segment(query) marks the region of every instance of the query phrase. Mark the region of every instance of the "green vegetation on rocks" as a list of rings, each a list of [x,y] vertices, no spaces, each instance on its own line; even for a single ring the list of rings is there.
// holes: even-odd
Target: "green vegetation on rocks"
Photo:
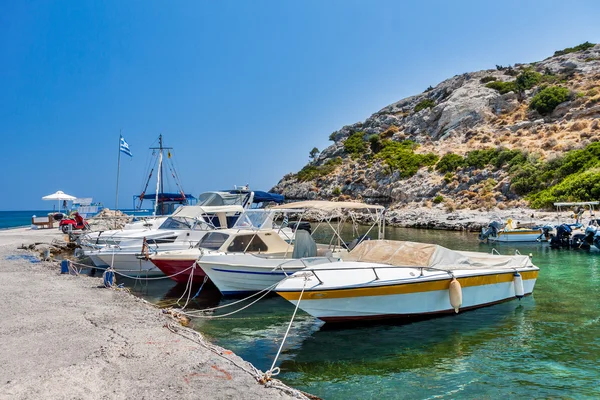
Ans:
[[[417,112],[418,112],[426,108],[431,108],[435,106],[435,101],[431,99],[425,99],[421,101],[414,107],[414,111]]]
[[[421,167],[428,166],[433,166],[438,160],[438,156],[432,153],[422,154],[413,153],[418,145],[411,141],[398,142],[385,139],[382,143],[382,148],[376,157],[384,161],[391,171],[400,171],[400,178],[407,178],[413,176]]]
[[[438,172],[445,173],[452,172],[461,167],[465,165],[465,160],[462,156],[452,153],[447,153],[440,159],[435,168]]]
[[[366,145],[364,139],[364,132],[356,132],[347,138],[344,144],[344,148],[347,153],[353,158],[357,158],[363,155],[367,151]]]
[[[555,50],[554,56],[559,56],[578,51],[582,51],[586,50],[595,46],[595,44],[587,41],[579,45],[575,46],[571,48],[566,48],[562,50],[556,51]]]
[[[309,164],[302,168],[297,174],[297,179],[300,181],[307,181],[319,178],[328,175],[334,171],[336,167],[342,164],[342,159],[339,157],[327,160],[323,165],[319,166]]]
[[[569,100],[570,94],[569,90],[566,88],[558,86],[550,86],[543,89],[532,98],[529,108],[535,110],[544,115],[552,112],[559,104]]]

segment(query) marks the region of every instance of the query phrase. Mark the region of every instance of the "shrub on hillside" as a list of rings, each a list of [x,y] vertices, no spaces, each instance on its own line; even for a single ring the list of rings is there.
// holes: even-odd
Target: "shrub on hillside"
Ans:
[[[356,158],[364,154],[366,150],[366,145],[364,139],[364,132],[356,132],[347,138],[344,144],[344,148],[347,153],[351,155],[351,157]]]
[[[543,190],[530,196],[531,206],[535,208],[548,208],[552,207],[553,203],[559,201],[587,201],[600,198],[600,168],[593,168],[578,174],[574,174],[568,177],[558,184],[552,187]]]
[[[514,81],[507,82],[501,81],[493,81],[486,84],[486,87],[489,88],[497,90],[500,94],[504,94],[512,91],[516,91],[517,89],[516,85]]]
[[[342,164],[342,159],[339,157],[327,160],[323,165],[319,166],[309,164],[304,167],[297,173],[296,178],[302,182],[316,179],[320,177],[328,175],[334,171],[336,167]]]
[[[415,112],[418,112],[426,108],[431,108],[435,106],[435,101],[431,99],[424,99],[415,106],[414,109]]]
[[[536,71],[530,70],[526,70],[518,75],[515,81],[516,86],[519,91],[523,91],[528,90],[532,88],[538,84],[542,80],[542,75]]]
[[[529,107],[543,115],[550,113],[560,104],[568,100],[570,96],[570,91],[566,88],[558,86],[550,86],[543,89],[535,95],[532,99]]]
[[[375,154],[376,154],[381,150],[382,146],[380,135],[376,134],[375,134],[368,136],[368,140],[370,147],[371,151]]]
[[[447,153],[440,159],[435,168],[438,171],[442,173],[452,172],[456,170],[456,169],[465,165],[465,160],[462,156],[452,153]]]
[[[498,80],[497,79],[497,78],[493,76],[487,76],[480,79],[480,82],[485,84],[486,83],[490,82]]]
[[[443,196],[439,195],[438,195],[433,199],[433,203],[436,204],[438,204],[442,202],[444,200]]]
[[[435,154],[431,153],[423,154],[417,154],[413,152],[417,145],[411,141],[398,142],[385,139],[382,143],[382,148],[376,157],[384,161],[392,171],[399,170],[401,178],[407,178],[414,175],[422,166],[433,166],[437,162],[438,158]]]
[[[559,56],[578,51],[586,50],[595,46],[595,44],[587,41],[579,45],[575,46],[571,48],[566,48],[562,50],[556,51],[555,50],[554,56]]]

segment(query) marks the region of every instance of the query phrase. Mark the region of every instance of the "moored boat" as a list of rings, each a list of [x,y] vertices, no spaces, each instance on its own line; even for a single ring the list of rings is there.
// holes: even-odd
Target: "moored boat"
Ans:
[[[493,221],[488,225],[487,229],[483,228],[479,236],[480,241],[497,242],[544,242],[549,240],[553,227],[549,225],[540,225],[526,226],[514,223],[512,219],[509,218],[503,228],[502,225],[499,221]]]
[[[345,243],[337,230],[332,224],[332,219],[339,223],[351,213],[364,213],[374,219],[371,229],[377,225],[379,237],[383,230],[383,212],[385,207],[360,203],[348,202],[307,201],[277,206],[265,211],[248,211],[239,218],[233,229],[214,232],[206,236],[198,245],[202,252],[197,263],[224,295],[238,295],[246,293],[261,291],[274,285],[289,275],[308,267],[337,262],[345,256],[351,248],[361,241],[367,239],[366,235],[362,235],[349,244]],[[321,215],[319,221],[333,230],[333,236],[329,245],[318,245],[307,230],[296,229],[293,244],[283,239],[273,227],[276,213],[303,213],[309,210]],[[302,226],[301,221],[297,221],[294,226]],[[353,221],[358,215],[352,214]]]
[[[438,314],[448,314],[490,305],[532,293],[540,269],[533,265],[529,257],[521,255],[508,256],[474,252],[453,251],[438,245],[398,241],[378,240],[361,242],[343,261],[333,264],[310,267],[298,272],[279,283],[275,290],[280,295],[308,313],[326,322],[334,322],[431,316]]]

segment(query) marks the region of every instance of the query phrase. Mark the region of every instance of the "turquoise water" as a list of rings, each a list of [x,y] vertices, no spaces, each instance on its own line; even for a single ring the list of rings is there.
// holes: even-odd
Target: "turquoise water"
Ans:
[[[495,247],[503,254],[513,254],[516,248],[523,254],[532,254],[534,263],[542,269],[533,296],[451,316],[404,324],[382,324],[349,328],[330,327],[299,311],[277,365],[281,367],[279,378],[288,384],[326,399],[369,399],[392,398],[412,399],[483,398],[600,398],[600,252],[555,251],[542,244]],[[270,368],[292,313],[293,305],[278,297],[270,297],[233,316],[218,320],[193,320],[194,327],[222,346],[230,349],[263,370]],[[478,244],[475,234],[395,228],[388,230],[387,237],[437,243],[453,249],[491,251],[492,246]],[[135,286],[133,291],[155,302],[169,302],[181,295],[183,288],[167,281]],[[221,299],[217,289],[205,288],[192,307],[201,308],[233,301]]]
[[[31,219],[33,215],[40,216],[45,216],[52,211],[34,210],[32,211],[0,211],[0,229],[12,228],[16,227],[29,226],[31,225]]]

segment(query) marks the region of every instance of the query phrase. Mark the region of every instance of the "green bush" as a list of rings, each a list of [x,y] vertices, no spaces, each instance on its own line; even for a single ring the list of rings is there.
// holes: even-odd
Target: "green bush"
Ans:
[[[587,41],[586,42],[571,48],[566,48],[562,50],[556,51],[555,50],[554,56],[558,56],[578,51],[586,50],[595,46],[595,44]]]
[[[548,208],[552,207],[553,203],[559,201],[586,201],[600,199],[600,168],[593,168],[580,173],[571,175],[558,184],[552,187],[543,190],[530,196],[530,205],[535,208]]]
[[[518,91],[523,91],[531,89],[535,86],[540,82],[542,78],[541,74],[532,70],[526,70],[518,75],[515,81],[516,86]]]
[[[424,99],[415,106],[414,109],[415,112],[418,112],[426,108],[431,108],[435,106],[435,101],[431,99]]]
[[[332,192],[333,195],[337,196],[341,195],[342,192],[341,191],[340,187],[335,187]]]
[[[493,76],[487,76],[480,79],[480,82],[485,84],[486,83],[490,82],[498,80],[497,79],[497,78]]]
[[[364,132],[356,132],[347,138],[344,144],[344,148],[347,153],[351,155],[352,158],[356,158],[362,155],[366,152],[366,145],[364,139]]]
[[[550,113],[560,104],[568,100],[570,96],[569,90],[566,88],[558,86],[550,86],[543,89],[532,98],[529,108],[537,111],[543,115]]]
[[[375,154],[376,154],[381,150],[382,146],[380,135],[377,134],[373,134],[368,137],[368,139],[371,151]]]
[[[517,91],[517,87],[514,81],[508,82],[498,81],[494,81],[486,84],[486,87],[489,88],[497,90],[500,94],[504,94],[513,91]]]
[[[327,160],[323,165],[319,166],[309,164],[304,167],[297,173],[296,178],[300,181],[307,181],[316,179],[320,177],[328,175],[334,171],[336,167],[342,164],[342,159],[339,157]]]
[[[451,172],[456,170],[456,169],[465,165],[465,160],[462,156],[452,153],[447,153],[440,159],[436,166],[436,170],[442,173]]]
[[[438,195],[433,199],[433,203],[437,204],[441,203],[444,199],[443,196],[439,195]]]
[[[447,172],[444,176],[444,181],[447,185],[448,184],[453,180],[454,176],[455,175],[451,172]]]
[[[431,153],[423,154],[417,154],[413,152],[417,145],[411,141],[398,142],[385,139],[382,143],[382,148],[376,157],[384,161],[392,171],[396,170],[400,172],[400,177],[405,178],[412,176],[423,166],[433,166],[437,162],[438,158],[435,154]]]

